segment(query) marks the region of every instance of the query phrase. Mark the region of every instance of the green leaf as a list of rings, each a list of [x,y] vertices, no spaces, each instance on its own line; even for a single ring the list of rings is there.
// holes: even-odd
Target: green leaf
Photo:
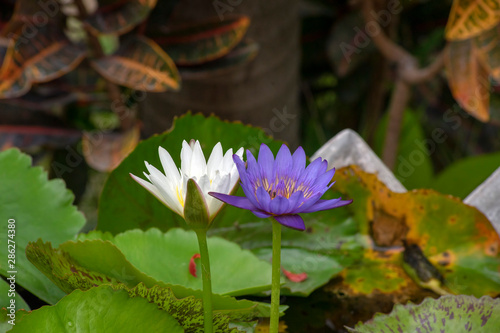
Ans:
[[[398,148],[397,161],[394,174],[403,185],[408,189],[425,188],[430,186],[433,173],[433,169],[429,151],[427,147],[428,143],[421,125],[421,122],[417,113],[411,110],[406,110],[404,113],[400,139]],[[388,113],[386,113],[379,124],[375,134],[375,138],[374,149],[378,156],[382,156],[384,142],[387,129]]]
[[[146,37],[134,35],[126,39],[120,47],[114,54],[98,59],[92,61],[91,64],[96,71],[108,80],[114,83],[138,90],[150,92],[163,92],[169,90],[178,90],[180,87],[180,77],[176,67],[171,58],[154,42]]]
[[[217,17],[211,18],[202,22],[198,22],[194,25],[188,25],[180,27],[175,27],[169,32],[154,39],[172,58],[176,64],[181,66],[196,65],[204,63],[220,58],[228,53],[241,41],[247,30],[251,20],[246,16],[237,15],[222,21]]]
[[[15,323],[30,312],[23,310],[19,310],[15,312],[15,315],[10,313],[6,308],[1,308],[0,311],[0,333],[4,333],[12,329],[13,325],[11,324]]]
[[[85,223],[84,217],[72,204],[74,197],[72,193],[65,188],[63,181],[58,179],[49,181],[46,174],[41,167],[31,167],[31,158],[16,149],[10,149],[0,153],[0,182],[2,189],[0,196],[1,207],[0,212],[0,233],[6,236],[0,238],[0,249],[2,257],[7,259],[7,241],[13,239],[7,238],[8,219],[15,219],[15,243],[16,247],[15,270],[17,270],[16,283],[45,301],[51,303],[55,303],[65,294],[49,280],[27,260],[24,250],[28,243],[40,237],[52,242],[55,246],[74,237]],[[12,267],[7,267],[6,259],[0,268],[1,275],[7,276]]]
[[[207,230],[210,224],[209,217],[208,208],[204,198],[203,193],[201,189],[198,185],[194,179],[188,179],[187,183],[187,187],[186,200],[184,208],[184,217],[187,224],[194,230]]]
[[[200,277],[193,277],[190,273],[188,267],[191,257],[199,251],[195,232],[174,228],[164,234],[157,229],[151,229],[145,232],[138,230],[133,230],[117,235],[112,241],[132,265],[153,278],[166,283],[181,285],[188,288],[202,290],[202,281]],[[210,237],[208,241],[212,273],[212,287],[214,293],[225,295],[238,296],[260,292],[270,289],[271,273],[271,265],[256,258],[251,252],[242,249],[236,244],[217,237]],[[79,239],[85,239],[84,235]]]
[[[98,229],[116,234],[128,230],[138,228],[144,230],[155,227],[165,231],[173,227],[187,227],[183,219],[169,209],[132,179],[129,173],[141,176],[146,169],[144,165],[145,161],[161,169],[161,165],[157,148],[161,146],[169,152],[177,166],[180,166],[180,153],[183,140],[195,139],[200,141],[205,157],[209,156],[216,143],[221,142],[224,152],[231,148],[235,151],[241,147],[249,148],[253,153],[257,152],[261,142],[268,144],[272,150],[276,152],[282,144],[269,138],[262,130],[238,123],[224,122],[213,116],[205,117],[199,114],[195,115],[188,114],[175,120],[172,129],[162,134],[154,136],[138,144],[136,148],[116,169],[112,171],[104,187],[99,204]],[[255,219],[252,213],[230,206],[225,206],[213,222],[213,227],[219,225],[232,225],[242,220]],[[241,189],[236,195],[241,195]]]
[[[3,280],[0,280],[0,308],[6,308],[11,305],[11,300],[14,299],[15,301],[15,309],[19,310],[20,309],[30,310],[30,308],[18,292],[18,291],[14,286],[15,292],[15,297],[13,298],[9,297],[10,288],[9,284],[11,283]]]
[[[204,333],[204,317],[202,300],[192,296],[180,299],[177,299],[171,289],[158,286],[157,285],[149,289],[141,283],[132,289],[128,289],[123,285],[119,285],[120,288],[128,291],[130,297],[139,297],[146,298],[149,302],[154,303],[162,310],[166,311],[176,319],[186,332],[195,332]],[[225,314],[219,311],[214,311],[213,316],[213,326],[215,332],[226,332],[235,333],[239,330],[232,330],[228,327],[230,318]]]
[[[309,296],[315,290],[330,281],[336,275],[345,268],[332,258],[313,252],[307,251],[302,249],[286,248],[282,248],[281,252],[282,260],[282,268],[296,274],[303,273],[307,273],[307,278],[301,282],[293,282],[285,278],[285,284],[281,286],[283,295]],[[259,258],[265,259],[270,261],[272,257],[272,249],[268,248],[264,248],[253,251]]]
[[[38,332],[42,327],[44,331],[65,333],[69,331],[90,332],[166,332],[176,333],[184,331],[177,321],[167,313],[145,299],[138,297],[130,298],[127,292],[123,290],[117,291],[108,286],[100,286],[84,291],[76,290],[59,301],[56,305],[43,307],[33,311],[19,320],[10,332]]]
[[[131,295],[140,295],[147,298],[161,307],[165,307],[169,313],[183,322],[176,312],[181,308],[185,298],[195,297],[201,303],[202,291],[162,282],[142,273],[129,262],[116,246],[110,242],[115,240],[109,233],[93,232],[87,235],[79,235],[84,241],[74,242],[70,241],[60,245],[59,249],[52,249],[50,243],[43,243],[40,239],[35,243],[31,243],[27,248],[28,258],[55,283],[68,293],[76,289],[87,290],[98,285],[111,285],[115,288],[127,289]],[[245,321],[252,320],[257,317],[269,317],[270,313],[269,305],[245,300],[237,300],[232,297],[213,294],[214,320],[219,320],[223,323],[227,322],[220,315],[226,316],[233,321]],[[167,295],[174,302],[168,290],[171,290],[180,303],[170,303],[169,308],[163,301]],[[184,328],[196,324],[196,320],[192,317],[193,322],[183,323]],[[168,269],[168,265],[159,265]],[[155,295],[164,295],[156,298]]]
[[[397,332],[463,332],[486,333],[496,332],[500,326],[500,300],[485,296],[478,299],[471,296],[460,295],[456,296],[445,296],[437,299],[426,298],[420,305],[411,304],[405,305],[397,304],[391,313],[387,315],[377,314],[373,319],[366,323],[360,323],[356,325],[354,329],[348,328],[349,332],[356,333]]]
[[[450,194],[459,197],[463,199],[492,174],[497,169],[500,164],[500,153],[493,153],[470,157],[455,162],[437,176],[431,184],[431,188],[445,194]]]

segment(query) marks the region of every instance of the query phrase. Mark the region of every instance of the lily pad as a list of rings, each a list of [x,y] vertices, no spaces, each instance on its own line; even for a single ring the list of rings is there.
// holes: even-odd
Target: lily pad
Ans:
[[[386,315],[378,314],[371,320],[365,324],[361,323],[356,325],[354,329],[348,328],[349,332],[355,333],[396,332],[463,332],[486,333],[497,332],[500,325],[500,300],[485,296],[479,299],[471,296],[460,295],[456,296],[445,296],[438,299],[425,299],[420,305],[410,304],[404,306],[399,304],[395,306],[394,310],[390,314]]]
[[[181,285],[188,288],[202,290],[202,276],[195,277],[191,275],[188,268],[191,257],[199,251],[195,233],[178,228],[174,228],[163,234],[159,229],[151,229],[147,231],[137,230],[131,230],[116,236],[111,240],[133,266],[155,279],[170,284]],[[212,287],[214,293],[225,295],[238,296],[260,292],[270,289],[271,273],[271,265],[258,259],[250,252],[242,249],[236,244],[218,237],[210,237],[208,241],[212,274]],[[84,235],[79,239],[85,239]]]
[[[193,329],[197,332],[196,305],[189,300],[193,298],[201,304],[202,291],[190,289],[179,285],[174,285],[158,281],[141,272],[131,264],[127,260],[117,247],[109,241],[104,241],[97,238],[99,236],[112,238],[109,233],[93,232],[87,236],[90,240],[64,243],[57,249],[52,249],[50,243],[44,243],[40,240],[35,243],[30,243],[27,249],[28,258],[55,283],[68,293],[76,289],[87,290],[98,285],[111,285],[114,289],[126,289],[131,296],[139,296],[144,297],[166,310],[176,318],[189,333]],[[229,321],[248,321],[258,317],[268,317],[270,313],[269,305],[246,300],[237,300],[232,297],[213,294],[214,320],[222,325]],[[184,323],[185,319],[179,318],[186,311],[182,310],[180,316],[178,312],[184,302],[189,302],[189,309],[194,311],[191,318]],[[284,311],[287,307],[282,307],[280,311]]]
[[[61,243],[74,238],[85,223],[84,217],[72,204],[74,197],[72,193],[66,189],[63,181],[59,179],[49,181],[46,172],[40,167],[32,167],[30,157],[15,149],[10,149],[0,153],[0,182],[2,189],[0,196],[1,207],[0,212],[0,233],[6,237],[0,237],[1,256],[8,258],[8,245],[15,245],[15,261],[2,261],[0,272],[3,276],[9,276],[8,271],[16,271],[16,283],[48,303],[54,303],[64,296],[63,292],[49,280],[28,261],[23,251],[30,241],[34,241],[40,237],[51,242],[56,246]],[[15,230],[15,233],[9,233],[13,238],[7,238],[8,230]],[[11,224],[16,226],[9,229],[9,221],[16,221]]]
[[[99,205],[98,230],[108,231],[115,235],[124,231],[138,228],[144,230],[155,227],[165,231],[173,227],[187,227],[183,219],[166,207],[158,200],[134,181],[128,174],[142,175],[145,170],[144,161],[148,161],[151,164],[161,169],[161,165],[158,153],[158,147],[161,146],[169,152],[176,164],[180,167],[180,154],[182,141],[193,139],[200,141],[205,157],[209,156],[215,144],[221,142],[224,152],[232,147],[234,152],[242,146],[256,152],[262,142],[268,144],[272,150],[276,152],[282,144],[270,138],[260,129],[244,125],[238,122],[231,123],[222,121],[213,116],[208,117],[198,114],[193,116],[189,113],[176,119],[171,129],[163,134],[157,135],[140,142],[133,152],[111,173],[103,189]],[[217,217],[213,224],[216,225],[225,218],[229,219],[228,223],[232,224],[245,219],[252,218],[253,214],[231,206],[227,206],[223,215]]]
[[[489,295],[494,296],[500,294],[500,256],[498,252],[500,247],[500,238],[487,218],[475,208],[464,204],[458,199],[429,190],[415,190],[404,193],[393,193],[372,174],[367,174],[353,166],[339,170],[336,187],[342,193],[356,199],[355,203],[347,208],[353,210],[353,214],[359,225],[360,233],[369,236],[372,251],[378,252],[379,261],[391,262],[394,253],[403,253],[405,243],[419,248],[425,257],[442,276],[445,285],[452,293],[463,294],[471,294],[476,296]],[[385,264],[381,264],[382,271]],[[386,282],[380,279],[381,284]]]
[[[329,282],[332,278],[345,268],[332,258],[316,253],[307,251],[302,249],[286,248],[282,248],[281,252],[282,260],[282,268],[294,274],[306,274],[305,280],[298,282],[292,281],[286,277],[281,294],[286,295],[290,295],[309,296],[313,291]],[[266,259],[270,261],[272,257],[272,249],[268,248],[263,248],[253,251],[259,258]]]
[[[28,310],[29,312],[30,308],[18,292],[16,289],[14,298],[9,297],[9,293],[10,289],[9,283],[3,280],[0,280],[0,309],[2,308],[6,308],[11,305],[11,300],[14,299],[15,301],[15,306],[16,310],[23,309]]]
[[[114,291],[110,286],[99,286],[86,291],[76,290],[59,301],[56,305],[43,307],[33,311],[19,320],[10,332],[36,332],[42,329],[53,333],[73,331],[94,332],[162,332],[180,333],[184,331],[178,322],[166,312],[159,309],[157,305],[150,303],[146,299],[138,297],[131,298],[125,290]]]

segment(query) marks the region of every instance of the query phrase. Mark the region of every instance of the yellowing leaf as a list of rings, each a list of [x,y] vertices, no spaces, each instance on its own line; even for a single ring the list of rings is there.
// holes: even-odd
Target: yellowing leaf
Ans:
[[[450,42],[449,47],[445,55],[445,65],[447,70],[448,80],[453,96],[465,110],[476,118],[484,122],[489,120],[490,83],[489,78],[489,74],[481,59],[481,54],[477,47],[474,39]]]
[[[133,36],[127,40],[120,46],[119,50],[112,55],[108,56],[92,61],[92,66],[103,76],[108,80],[114,83],[138,90],[153,92],[163,92],[170,89],[177,90],[180,88],[180,77],[175,65],[169,56],[153,41],[145,37],[137,36]]]
[[[486,30],[490,29],[500,22],[500,2],[496,0],[454,0],[446,28],[446,38],[451,41],[467,39],[477,35]]]

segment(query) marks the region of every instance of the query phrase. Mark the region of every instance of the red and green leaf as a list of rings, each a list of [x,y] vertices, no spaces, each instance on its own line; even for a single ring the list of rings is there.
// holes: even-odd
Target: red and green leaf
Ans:
[[[104,34],[121,35],[129,31],[146,19],[151,11],[156,5],[157,0],[132,0],[104,1],[100,0],[97,12],[88,18],[87,17],[86,23],[91,33],[97,36],[100,34]]]
[[[197,65],[220,58],[227,54],[241,41],[247,30],[250,23],[249,17],[243,16],[235,16],[230,19],[222,21],[217,17],[192,25],[173,27],[167,34],[154,38],[157,43],[168,53],[177,65],[184,66]]]
[[[180,77],[176,67],[171,58],[154,42],[146,37],[138,36],[132,36],[124,42],[116,52],[112,55],[97,59],[92,61],[92,66],[103,76],[108,80],[114,83],[138,90],[152,92],[162,92],[168,90],[178,90],[180,87]]]

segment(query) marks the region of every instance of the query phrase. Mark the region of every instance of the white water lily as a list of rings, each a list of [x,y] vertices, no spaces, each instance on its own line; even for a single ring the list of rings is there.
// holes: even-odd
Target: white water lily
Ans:
[[[199,141],[188,143],[183,140],[181,152],[181,167],[177,168],[170,154],[163,148],[159,146],[159,155],[164,174],[145,160],[145,164],[149,174],[143,172],[148,181],[131,174],[132,178],[146,189],[174,212],[185,218],[185,206],[189,179],[193,179],[202,195],[208,217],[208,224],[212,221],[224,203],[210,196],[207,192],[231,193],[235,187],[239,179],[237,168],[233,160],[233,150],[229,149],[224,155],[220,142],[215,145],[207,162],[200,145]],[[243,153],[243,147],[235,153],[242,159]]]

